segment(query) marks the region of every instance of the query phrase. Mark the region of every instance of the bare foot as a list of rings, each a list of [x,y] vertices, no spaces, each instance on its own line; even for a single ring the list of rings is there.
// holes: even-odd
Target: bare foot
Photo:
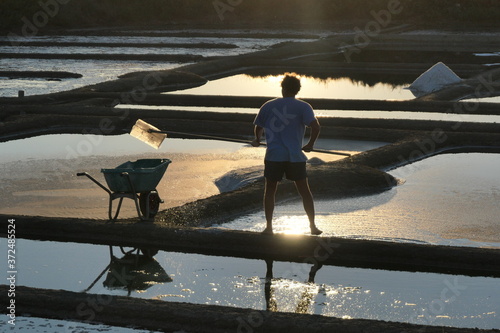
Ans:
[[[268,234],[272,235],[273,233],[273,232],[272,228],[267,228],[267,226],[263,232],[262,230],[262,234]]]
[[[322,231],[316,227],[314,226],[315,227],[311,227],[311,234],[314,235],[318,235],[322,234],[323,231]]]

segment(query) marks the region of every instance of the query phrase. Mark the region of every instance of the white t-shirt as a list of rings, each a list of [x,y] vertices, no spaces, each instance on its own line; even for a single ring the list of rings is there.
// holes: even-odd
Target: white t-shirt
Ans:
[[[309,103],[290,97],[272,99],[267,102],[261,107],[259,112],[255,119],[254,124],[264,128],[265,132],[267,148],[265,159],[269,161],[279,161],[302,162],[308,161],[302,150],[305,127],[310,125],[315,119],[314,111]]]

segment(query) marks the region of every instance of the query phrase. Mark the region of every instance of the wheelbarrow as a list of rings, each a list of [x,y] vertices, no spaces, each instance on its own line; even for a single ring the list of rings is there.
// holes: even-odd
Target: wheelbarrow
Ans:
[[[141,159],[134,162],[129,161],[120,165],[113,169],[101,169],[109,189],[86,172],[77,173],[77,176],[86,176],[109,194],[109,207],[108,212],[109,220],[115,221],[119,214],[123,199],[128,198],[134,200],[137,212],[141,221],[151,221],[158,212],[160,203],[163,203],[156,189],[157,184],[159,183],[171,161],[168,159]],[[113,200],[119,199],[118,205],[115,213],[113,216]]]

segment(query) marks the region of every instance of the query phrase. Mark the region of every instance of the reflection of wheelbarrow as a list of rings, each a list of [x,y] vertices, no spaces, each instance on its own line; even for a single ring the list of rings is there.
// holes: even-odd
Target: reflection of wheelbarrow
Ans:
[[[87,292],[94,287],[99,280],[106,274],[106,278],[103,282],[103,286],[111,290],[126,290],[129,297],[132,291],[143,292],[153,285],[166,283],[174,281],[165,271],[154,257],[159,250],[154,249],[134,248],[128,251],[120,247],[123,257],[119,258],[114,255],[112,246],[109,246],[110,254],[110,262],[93,282],[82,292]]]
[[[159,204],[163,202],[158,195],[156,188],[171,161],[167,159],[142,159],[134,162],[127,162],[120,165],[114,169],[101,169],[109,189],[85,172],[81,173],[77,173],[77,176],[86,176],[109,194],[109,208],[108,215],[110,220],[116,220],[120,210],[123,198],[129,198],[134,200],[140,220],[152,220],[159,210]],[[112,201],[120,198],[115,215],[112,214]]]
[[[140,292],[144,291],[156,284],[160,284],[172,282],[172,278],[168,275],[158,262],[147,251],[141,250],[141,252],[149,254],[139,254],[139,249],[133,249],[128,252],[124,252],[124,257],[118,258],[113,256],[105,279],[102,284],[109,289],[113,290],[127,290],[129,296],[132,290]]]

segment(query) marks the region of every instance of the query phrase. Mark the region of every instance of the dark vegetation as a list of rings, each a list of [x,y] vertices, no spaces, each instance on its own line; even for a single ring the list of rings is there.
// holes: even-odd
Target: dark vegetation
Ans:
[[[158,28],[174,24],[215,24],[221,27],[253,26],[263,27],[268,26],[275,27],[326,26],[347,23],[352,27],[354,21],[364,22],[373,19],[373,13],[388,9],[393,5],[402,11],[390,16],[391,23],[409,23],[427,25],[431,24],[436,25],[445,24],[454,27],[462,27],[465,23],[469,28],[478,25],[496,25],[500,16],[500,0],[317,0],[212,0],[40,0],[2,0],[0,4],[0,30],[18,34],[27,21],[41,29],[50,28],[55,29],[128,26],[132,27]]]

